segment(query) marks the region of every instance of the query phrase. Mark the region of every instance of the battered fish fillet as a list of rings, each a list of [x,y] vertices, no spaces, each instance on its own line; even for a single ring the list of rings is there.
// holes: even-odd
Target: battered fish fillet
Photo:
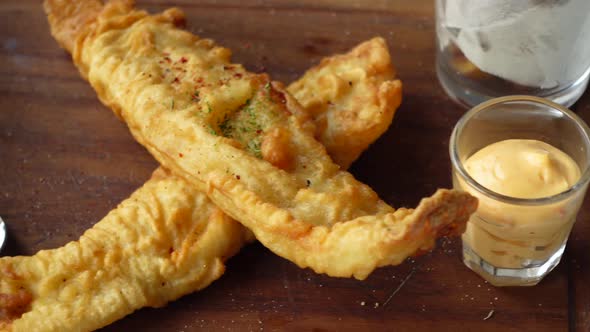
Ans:
[[[100,99],[125,121],[134,137],[165,167],[208,195],[210,199],[226,213],[253,231],[257,239],[272,251],[302,267],[333,276],[364,278],[377,267],[399,263],[412,254],[432,248],[436,238],[442,235],[461,233],[469,216],[476,208],[477,200],[464,192],[440,189],[431,197],[423,199],[415,210],[403,208],[396,210],[380,200],[375,192],[333,163],[323,146],[313,138],[313,129],[297,101],[279,83],[270,81],[267,75],[248,73],[240,64],[230,64],[228,50],[177,28],[174,23],[184,20],[182,12],[173,8],[154,16],[135,10],[127,2],[110,2],[95,17],[76,27],[79,31],[73,50],[74,62],[96,91]],[[79,6],[67,1],[52,0],[48,17],[55,36],[72,28],[61,15],[75,12]]]
[[[346,54],[324,59],[319,65],[310,70],[299,80],[291,84],[287,90],[313,118],[316,125],[315,137],[325,146],[336,163],[346,168],[372,143],[386,131],[401,101],[401,86],[400,80],[390,81],[395,75],[385,41],[381,38],[374,38]],[[346,94],[343,103],[333,103],[334,99]]]
[[[0,330],[13,331],[90,331],[106,325],[144,306],[157,307],[188,293],[205,287],[220,276],[224,270],[224,260],[238,251],[248,237],[244,228],[224,214],[208,200],[206,196],[190,189],[183,181],[158,170],[149,181],[81,237],[79,241],[70,243],[59,249],[41,251],[32,257],[4,257],[0,259]]]
[[[253,238],[251,232],[224,214],[201,192],[194,189],[183,180],[160,168],[146,184],[83,235],[80,240],[54,250],[45,250],[31,257],[0,257],[0,330],[29,331],[90,331],[107,325],[142,307],[158,307],[177,298],[205,287],[222,274],[225,260],[237,252],[242,245]],[[365,52],[357,57],[337,56],[327,66],[322,62],[322,70],[331,73],[343,69],[363,71],[373,65],[376,59]],[[327,93],[322,89],[331,89],[331,86],[320,86],[318,92],[329,97],[333,104],[356,114],[360,112],[356,107],[368,107],[373,105],[347,105],[355,96],[367,93],[366,88]],[[373,39],[360,45],[348,54],[356,53],[359,48],[380,48],[385,46],[379,39]],[[297,84],[316,86],[315,78],[306,74]],[[357,81],[361,87],[364,80],[374,80],[370,73]],[[341,121],[342,117],[330,117],[331,121]],[[384,118],[385,127],[392,118]],[[382,76],[383,83],[391,76]],[[383,56],[390,57],[385,48]],[[346,126],[333,126],[340,129]],[[327,113],[334,112],[332,107]]]

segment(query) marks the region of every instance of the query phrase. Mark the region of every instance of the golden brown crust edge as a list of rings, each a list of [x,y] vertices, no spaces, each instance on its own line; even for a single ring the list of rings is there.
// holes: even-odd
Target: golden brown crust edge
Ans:
[[[393,213],[376,216],[367,216],[327,226],[313,226],[280,210],[233,182],[224,182],[220,177],[219,181],[211,181],[208,192],[209,197],[225,211],[239,211],[241,218],[240,222],[252,230],[258,240],[278,255],[293,262],[302,268],[310,268],[317,273],[324,273],[334,277],[353,277],[362,281],[378,267],[400,264],[406,258],[432,249],[436,239],[442,236],[449,236],[461,234],[469,217],[477,207],[477,199],[466,193],[452,190],[440,189],[431,197],[424,198],[416,209],[398,209]],[[246,212],[246,207],[252,207],[256,216],[249,218],[243,217],[252,215],[252,211]],[[257,221],[264,217],[264,222]],[[235,198],[229,201],[228,197]]]
[[[62,48],[66,49],[70,53],[73,51],[75,43],[79,36],[83,34],[91,22],[95,20],[102,8],[102,1],[98,0],[70,1],[71,0],[44,0],[44,7],[48,20],[50,24],[51,32]]]
[[[316,136],[330,151],[335,162],[346,168],[372,143],[386,131],[402,99],[402,82],[394,78],[395,72],[385,40],[379,36],[360,44],[347,53],[323,59],[319,65],[307,71],[303,77],[288,86],[287,91],[292,94],[311,115],[316,123]],[[336,97],[344,101],[340,103],[332,103]]]

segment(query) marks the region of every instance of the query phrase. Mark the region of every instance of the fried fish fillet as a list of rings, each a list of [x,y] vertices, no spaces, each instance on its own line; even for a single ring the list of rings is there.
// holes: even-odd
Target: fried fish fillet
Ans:
[[[165,167],[208,195],[210,199],[226,213],[250,229],[261,243],[274,252],[300,266],[333,276],[364,278],[377,267],[399,263],[416,252],[430,249],[440,235],[461,233],[469,216],[476,208],[477,200],[465,192],[440,189],[431,197],[423,199],[415,210],[402,208],[396,210],[381,200],[373,190],[333,163],[323,146],[313,138],[311,122],[295,99],[278,82],[271,82],[267,75],[247,72],[241,65],[230,63],[230,51],[178,28],[174,24],[183,19],[182,11],[173,8],[153,16],[135,9],[127,2],[109,2],[91,19],[81,21],[73,48],[74,63],[95,89],[100,99],[125,121],[134,137]],[[48,19],[56,37],[73,27],[64,23],[63,13],[75,13],[79,5],[57,0],[53,3],[65,7],[60,11],[50,11]]]
[[[395,75],[385,43],[382,38],[376,38],[360,45],[350,52],[346,54],[323,59],[320,65],[306,72],[302,78],[288,86],[287,90],[313,118],[316,125],[315,137],[325,146],[336,163],[346,168],[372,143],[386,131],[401,101],[401,87],[400,80],[389,80]],[[334,100],[343,95],[348,95],[344,103],[333,103]]]
[[[64,331],[71,330],[88,331],[102,327],[144,306],[157,307],[188,293],[204,288],[223,273],[224,261],[237,252],[242,245],[253,238],[251,232],[224,214],[201,192],[194,189],[183,180],[160,168],[147,183],[76,241],[54,250],[45,250],[31,257],[0,257],[0,330],[29,331]],[[362,71],[372,66],[377,60],[365,53],[357,57],[337,56],[325,66],[327,59],[322,62],[322,69],[328,73],[337,72],[343,68]],[[346,104],[367,93],[366,89],[354,89],[343,92],[325,92],[331,86],[319,86],[317,92],[328,97],[333,104],[356,114],[360,112],[356,107],[369,107],[365,104]],[[355,54],[359,48],[381,49],[382,55],[389,58],[385,45],[377,37],[359,45],[348,54]],[[307,75],[297,82],[301,87],[316,86],[316,78]],[[370,73],[357,81],[361,87],[364,80],[375,81]],[[384,126],[388,125],[392,118],[383,118]],[[341,121],[342,117],[330,117],[331,121]],[[392,77],[380,75],[383,82]],[[336,111],[332,108],[324,111],[328,113]],[[333,126],[340,129],[346,126]]]
[[[2,274],[0,281],[0,329],[16,331],[90,331],[106,325],[144,306],[160,306],[185,294],[205,287],[220,276],[224,270],[223,261],[238,251],[248,236],[246,230],[217,208],[202,194],[190,189],[183,181],[160,170],[144,185],[81,237],[79,241],[70,243],[59,249],[41,251],[32,257],[4,257],[0,259]]]

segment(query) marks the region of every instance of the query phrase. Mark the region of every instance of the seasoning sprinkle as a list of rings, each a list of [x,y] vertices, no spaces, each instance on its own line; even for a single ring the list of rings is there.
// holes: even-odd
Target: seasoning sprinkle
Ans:
[[[199,92],[199,90],[196,90],[191,96],[191,98],[192,100],[197,102],[200,101]]]

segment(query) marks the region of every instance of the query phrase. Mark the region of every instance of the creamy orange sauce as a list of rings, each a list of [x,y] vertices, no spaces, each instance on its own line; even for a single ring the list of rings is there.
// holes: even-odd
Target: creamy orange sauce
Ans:
[[[468,245],[482,258],[496,267],[511,268],[522,268],[548,259],[567,239],[581,202],[577,195],[559,202],[546,205],[527,206],[504,203],[475,191],[456,176],[455,185],[475,195],[479,200],[479,208],[472,217],[463,236],[463,241]],[[544,142],[533,140],[512,139],[494,143],[481,149],[466,160],[464,166],[469,175],[481,185],[499,194],[517,198],[539,198],[551,196],[565,191],[577,182],[580,177],[579,167],[573,159],[562,151]]]
[[[562,151],[546,143],[535,140],[511,139],[494,143],[483,148],[467,159],[464,166],[470,176],[483,186],[497,193],[516,198],[541,198],[557,194],[566,190],[573,185],[580,177],[580,171],[578,166],[572,158]]]

